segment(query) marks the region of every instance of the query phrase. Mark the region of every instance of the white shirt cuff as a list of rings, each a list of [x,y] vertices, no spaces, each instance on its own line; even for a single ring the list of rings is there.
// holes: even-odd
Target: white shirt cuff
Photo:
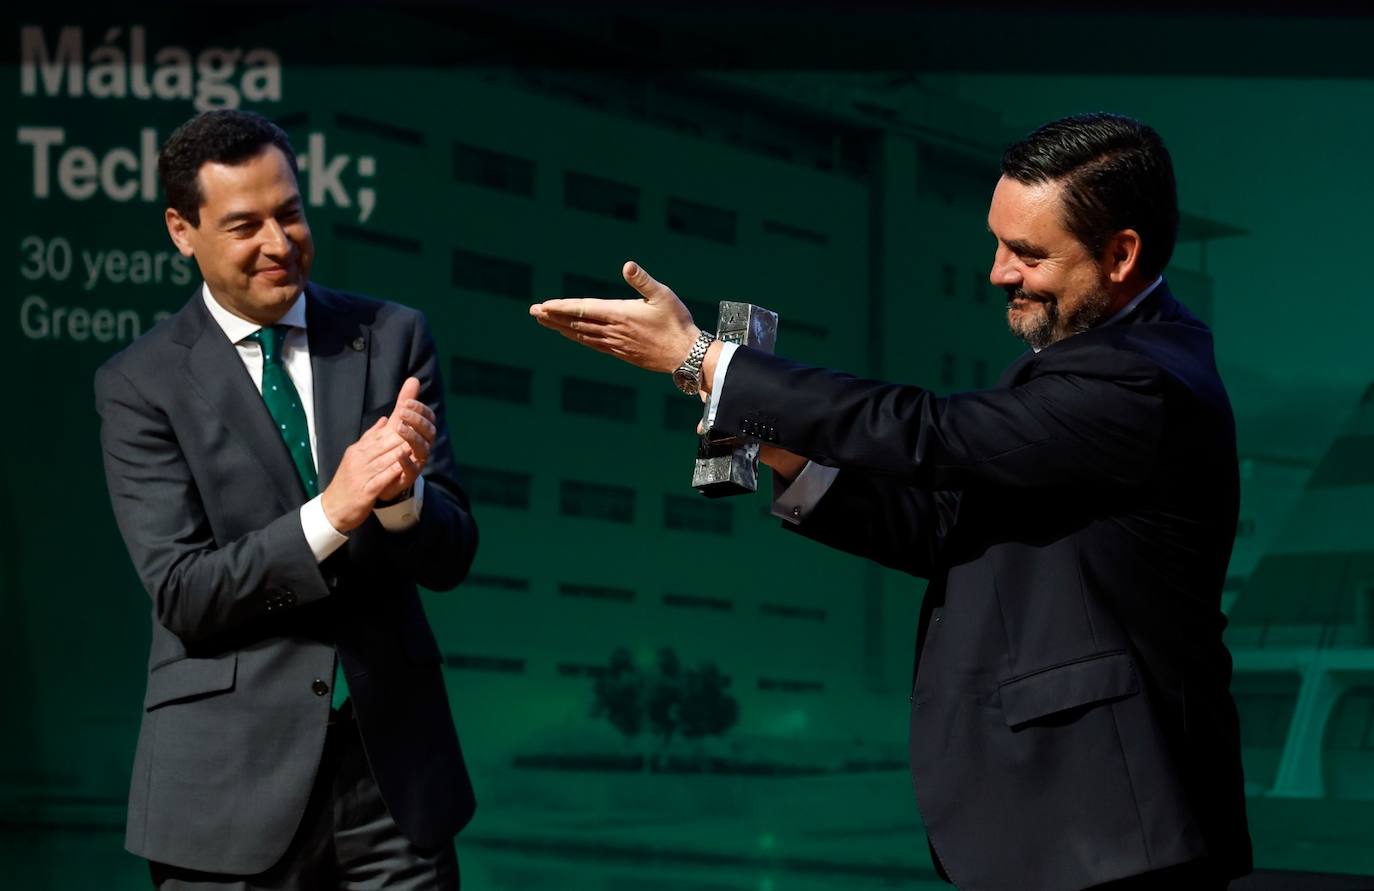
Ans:
[[[322,562],[348,540],[347,536],[337,531],[328,519],[322,507],[322,495],[314,498],[303,505],[300,510],[300,518],[303,532],[309,546],[317,561]]]
[[[771,511],[773,515],[795,525],[800,524],[815,507],[818,502],[828,491],[839,471],[839,469],[809,461],[795,479],[780,491],[776,491]]]
[[[727,369],[734,354],[738,347],[735,343],[724,342],[713,374],[711,391],[707,407],[705,426],[708,431],[714,424]]]
[[[421,475],[415,479],[412,497],[393,505],[374,508],[374,514],[384,528],[392,532],[405,531],[418,523],[423,503],[424,479]]]

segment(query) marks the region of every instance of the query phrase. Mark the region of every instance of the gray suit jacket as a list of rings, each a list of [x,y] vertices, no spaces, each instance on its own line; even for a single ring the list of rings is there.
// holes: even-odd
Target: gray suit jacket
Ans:
[[[416,586],[449,591],[465,577],[477,546],[477,531],[458,479],[444,418],[442,385],[435,348],[420,312],[311,285],[306,290],[321,491],[327,486],[347,446],[391,407],[406,376],[422,381],[420,398],[437,410],[439,433],[428,465],[422,514],[415,528],[389,533],[372,517],[324,562],[318,564],[302,533],[298,509],[307,499],[289,453],[234,347],[210,317],[198,290],[184,308],[103,364],[94,379],[107,483],[120,532],[152,603],[152,635],[145,708],[132,777],[126,839],[129,851],[156,861],[207,871],[246,874],[264,870],[280,859],[299,823],[320,762],[331,701],[319,682],[332,686],[335,649],[343,665],[368,758],[387,806],[404,834],[424,848],[446,843],[470,819],[475,804],[441,677],[441,654],[422,610]]]

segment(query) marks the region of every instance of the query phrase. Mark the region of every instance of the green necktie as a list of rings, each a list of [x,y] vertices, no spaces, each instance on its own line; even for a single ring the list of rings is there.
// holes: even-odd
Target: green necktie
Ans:
[[[261,329],[247,338],[260,344],[263,355],[262,380],[262,397],[289,450],[308,497],[313,499],[318,493],[318,478],[309,441],[308,422],[298,393],[283,364],[282,349],[290,326],[280,325]]]
[[[263,328],[247,337],[260,345],[263,355],[262,378],[262,396],[267,408],[287,446],[308,497],[313,498],[318,494],[318,477],[309,441],[309,429],[306,415],[298,393],[283,364],[282,349],[291,326],[280,325]],[[333,707],[339,708],[349,695],[341,664],[336,655],[336,666],[333,690]]]

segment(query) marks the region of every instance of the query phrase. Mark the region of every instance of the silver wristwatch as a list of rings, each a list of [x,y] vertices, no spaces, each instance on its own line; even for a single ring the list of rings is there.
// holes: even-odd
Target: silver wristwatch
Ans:
[[[674,371],[672,376],[675,384],[684,394],[695,395],[699,392],[702,364],[711,344],[716,338],[714,334],[702,331],[690,350],[689,354],[681,366]]]

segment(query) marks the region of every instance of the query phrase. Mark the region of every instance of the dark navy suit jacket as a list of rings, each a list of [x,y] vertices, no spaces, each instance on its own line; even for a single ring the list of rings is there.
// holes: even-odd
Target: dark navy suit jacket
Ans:
[[[373,518],[351,533],[347,544],[318,564],[303,534],[298,508],[308,499],[286,447],[242,361],[196,292],[184,308],[101,366],[94,380],[107,482],[116,518],[133,563],[152,600],[152,637],[144,711],[131,785],[125,846],[147,859],[204,871],[250,875],[278,861],[300,822],[321,759],[331,701],[317,681],[332,684],[335,649],[343,665],[368,760],[389,811],[402,831],[423,848],[446,844],[473,814],[474,799],[445,694],[439,649],[423,612],[416,585],[447,591],[464,579],[477,545],[477,530],[457,475],[444,417],[443,390],[434,344],[420,312],[311,285],[306,291],[320,489],[326,488],[346,449],[380,416],[388,413],[406,376],[422,381],[420,399],[436,409],[439,432],[424,474],[426,485],[420,521],[405,532],[389,533]]]
[[[1214,360],[1211,332],[1161,286],[1120,322],[1081,333],[1013,362],[994,389],[940,397],[922,388],[858,379],[741,348],[728,367],[715,429],[756,435],[841,472],[797,531],[821,542],[930,580],[919,620],[909,753],[920,808],[937,859],[959,887],[969,889],[1075,889],[1203,858],[1225,877],[1251,869],[1236,710],[1229,692],[1231,658],[1222,641],[1220,597],[1238,518],[1238,470],[1233,415]]]

